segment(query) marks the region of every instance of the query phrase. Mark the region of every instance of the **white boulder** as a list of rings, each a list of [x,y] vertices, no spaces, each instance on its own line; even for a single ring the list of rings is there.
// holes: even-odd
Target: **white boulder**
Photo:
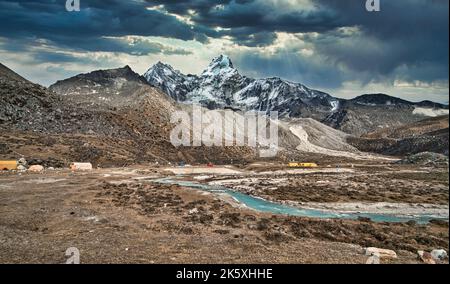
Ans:
[[[91,163],[79,163],[75,162],[70,165],[70,169],[73,171],[89,171],[93,169],[93,167]]]
[[[447,252],[443,249],[436,249],[431,252],[431,255],[433,259],[438,261],[442,261],[448,258],[448,256]]]
[[[40,172],[44,171],[44,167],[40,165],[32,165],[34,166],[30,166],[28,169],[29,172]]]
[[[18,171],[25,171],[28,169],[26,167],[22,165],[18,165],[17,168]]]
[[[370,247],[365,249],[365,255],[368,256],[378,256],[381,258],[387,258],[396,259],[397,257],[397,255],[395,251],[386,249],[377,248],[373,247]]]

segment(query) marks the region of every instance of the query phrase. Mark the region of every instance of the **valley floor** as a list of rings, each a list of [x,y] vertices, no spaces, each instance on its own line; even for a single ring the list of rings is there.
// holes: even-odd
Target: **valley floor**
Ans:
[[[65,251],[71,247],[79,248],[81,263],[365,263],[367,259],[363,252],[363,247],[376,247],[396,250],[398,258],[394,260],[382,259],[382,263],[418,263],[417,250],[449,249],[448,227],[448,170],[405,166],[354,165],[334,166],[312,170],[289,170],[279,165],[259,163],[243,168],[228,167],[204,168],[173,168],[136,166],[128,168],[100,169],[85,173],[59,170],[36,174],[0,173],[0,263],[66,263]],[[322,219],[258,212],[239,205],[233,199],[223,195],[178,185],[155,183],[160,178],[169,178],[213,186],[227,186],[235,191],[266,199],[277,203],[333,211],[368,211],[407,215],[428,214],[447,221],[434,220],[426,224],[412,222],[392,223],[380,223],[362,218],[354,220],[340,219]]]

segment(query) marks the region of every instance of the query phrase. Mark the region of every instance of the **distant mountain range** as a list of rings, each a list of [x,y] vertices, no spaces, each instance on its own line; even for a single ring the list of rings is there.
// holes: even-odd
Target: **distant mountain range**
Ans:
[[[231,108],[237,110],[253,110],[266,112],[277,111],[282,118],[312,118],[322,122],[332,127],[354,135],[360,135],[384,128],[418,121],[427,117],[448,114],[448,106],[428,101],[414,103],[384,94],[368,94],[349,100],[336,98],[326,93],[311,89],[301,84],[287,81],[277,77],[265,79],[254,79],[242,76],[234,66],[230,58],[224,55],[220,55],[212,60],[208,67],[199,75],[185,75],[166,64],[159,62],[153,66],[143,75],[148,83],[158,88],[178,102],[187,103],[199,103],[211,109],[222,108]]]
[[[175,70],[169,65],[160,62],[150,68],[144,75],[147,81],[152,85],[159,88],[177,101],[187,103],[199,103],[211,109],[228,107],[241,110],[254,110],[266,112],[277,111],[281,117],[292,117],[307,116],[315,118],[322,117],[338,109],[339,100],[323,92],[310,89],[301,84],[291,82],[278,78],[254,79],[243,76],[234,67],[231,59],[223,54],[213,59],[200,76],[192,75],[185,75]]]
[[[448,106],[429,102],[414,103],[382,94],[368,94],[349,100],[337,99],[326,93],[310,89],[303,85],[278,78],[253,79],[240,75],[227,56],[219,56],[199,75],[185,75],[166,64],[158,63],[141,76],[128,67],[95,71],[59,81],[48,88],[30,82],[0,63],[0,155],[5,158],[15,158],[18,154],[33,158],[48,159],[47,164],[57,166],[72,161],[89,161],[97,165],[123,165],[150,161],[154,162],[185,161],[191,163],[211,161],[221,163],[252,161],[256,159],[256,150],[248,147],[175,147],[168,141],[172,127],[170,116],[175,110],[186,109],[186,103],[199,103],[210,109],[256,110],[265,112],[278,111],[282,119],[279,124],[280,150],[278,159],[289,160],[304,154],[361,157],[360,150],[395,155],[418,152],[426,148],[449,155],[441,145],[448,146],[448,135],[444,134],[446,125],[439,128],[434,125],[430,133],[408,126],[425,119],[448,114]],[[408,128],[408,137],[377,137],[390,129],[402,129],[402,125]],[[416,133],[421,138],[415,139]]]

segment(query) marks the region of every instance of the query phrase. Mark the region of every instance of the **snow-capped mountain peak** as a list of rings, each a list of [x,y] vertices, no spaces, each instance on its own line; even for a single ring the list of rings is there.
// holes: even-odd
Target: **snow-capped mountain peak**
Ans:
[[[188,81],[188,76],[183,75],[182,73],[176,70],[169,65],[159,62],[154,65],[143,75],[147,82],[156,87],[157,87],[173,98],[178,101],[182,101],[186,99],[185,95],[188,91],[185,82]]]
[[[150,78],[161,82],[168,77],[174,77],[172,76],[182,75],[179,72],[174,70],[170,65],[162,63],[163,62],[158,62],[149,69],[144,75],[144,76],[147,80]]]
[[[214,58],[200,76],[184,75],[165,64],[159,63],[152,67],[144,76],[149,83],[159,88],[177,101],[188,103],[199,103],[210,108],[218,108],[231,107],[236,109],[261,111],[265,112],[278,111],[281,116],[298,116],[302,114],[319,113],[327,114],[337,110],[338,100],[325,93],[309,89],[301,84],[289,82],[280,78],[259,79],[257,80],[240,75],[229,57],[225,55],[221,55]]]
[[[202,75],[207,76],[216,75],[219,73],[228,72],[232,72],[235,70],[233,64],[231,60],[228,56],[224,55],[220,55],[220,56],[214,58],[207,68],[207,70],[206,68],[202,74]]]

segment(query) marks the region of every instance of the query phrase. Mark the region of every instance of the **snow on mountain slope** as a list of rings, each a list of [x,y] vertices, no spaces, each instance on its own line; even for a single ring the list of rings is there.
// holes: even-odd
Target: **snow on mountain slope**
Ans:
[[[421,115],[429,117],[436,117],[444,115],[449,115],[449,110],[447,109],[436,109],[432,108],[416,107],[413,112],[413,114]]]
[[[233,95],[234,103],[234,107],[244,109],[248,109],[262,111],[267,113],[271,111],[278,111],[280,117],[301,116],[304,114],[311,114],[312,117],[314,112],[320,112],[329,113],[336,109],[339,104],[338,100],[333,98],[325,93],[309,89],[303,85],[290,82],[277,78],[255,80],[243,89],[237,92]],[[314,107],[314,111],[310,110]]]
[[[149,83],[161,89],[167,94],[176,100],[186,103],[198,103],[211,109],[229,107],[244,110],[255,110],[267,113],[271,111],[278,111],[280,116],[284,117],[305,115],[320,119],[337,109],[339,105],[339,100],[325,93],[309,89],[303,85],[286,81],[279,78],[258,79],[258,80],[242,76],[234,66],[230,58],[224,55],[220,55],[212,60],[209,66],[199,76],[189,75],[184,75],[168,65],[158,63],[149,69],[144,75]]]
[[[224,55],[220,55],[212,60],[208,67],[199,75],[185,75],[168,65],[161,63],[156,64],[146,72],[144,76],[149,83],[158,88],[177,101],[188,104],[195,103],[199,104],[210,109],[221,109],[228,108],[245,111],[252,110],[267,113],[277,111],[280,118],[312,118],[336,129],[358,136],[384,128],[395,127],[421,120],[425,117],[448,113],[448,106],[427,101],[415,103],[384,94],[367,94],[348,100],[335,98],[326,93],[311,89],[299,83],[290,82],[277,77],[262,79],[254,79],[242,76],[234,66],[230,58]]]
[[[174,99],[178,101],[182,101],[186,100],[186,95],[189,91],[189,82],[195,79],[194,76],[186,76],[175,70],[169,65],[159,62],[146,72],[143,76],[147,81],[147,82],[156,87],[157,87]]]
[[[229,57],[225,55],[221,55],[221,56],[214,58],[213,60],[207,68],[202,74],[202,76],[210,78],[218,76],[222,76],[224,77],[231,76],[237,73],[237,71],[234,67]]]
[[[322,122],[334,128],[354,135],[359,136],[376,131],[400,126],[420,121],[429,116],[435,116],[441,114],[448,114],[448,105],[444,105],[427,101],[416,103],[394,97],[384,94],[366,94],[350,100],[341,100],[337,110],[321,121]]]

